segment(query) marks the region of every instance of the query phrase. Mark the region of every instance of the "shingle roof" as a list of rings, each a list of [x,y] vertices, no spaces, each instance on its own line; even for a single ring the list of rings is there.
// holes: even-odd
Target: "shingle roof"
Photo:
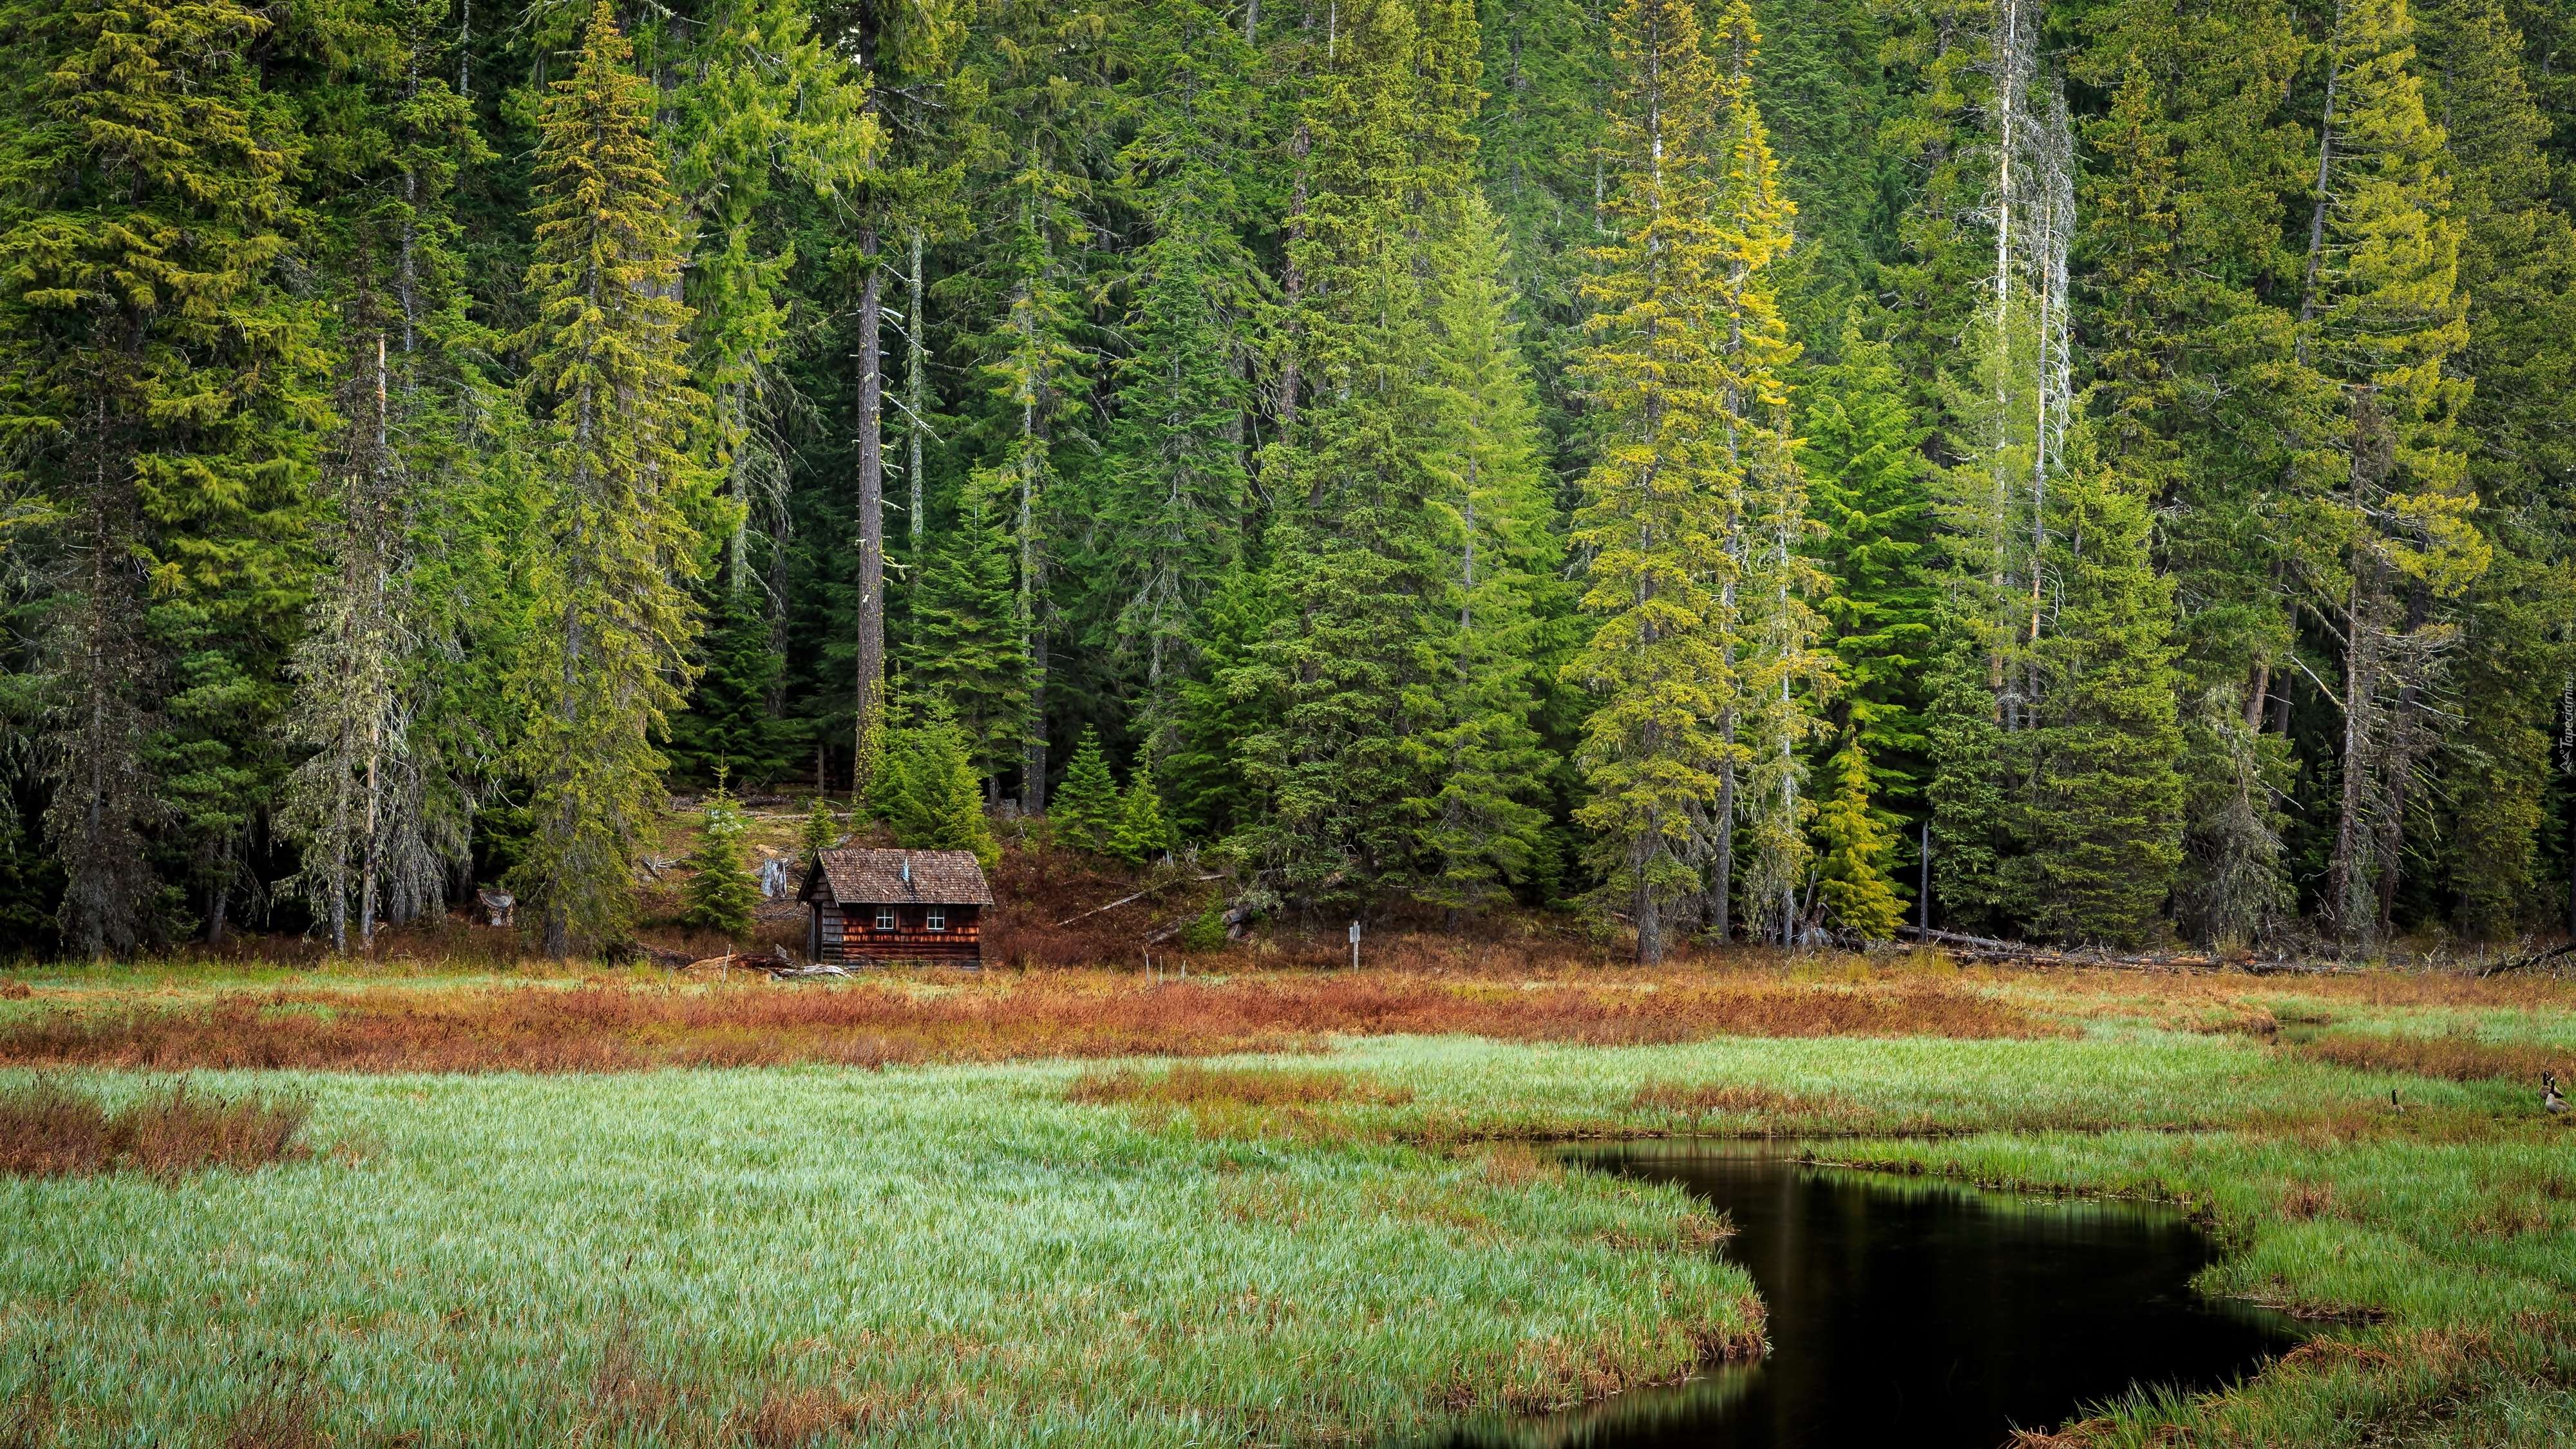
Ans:
[[[841,904],[904,904],[993,905],[993,896],[976,856],[970,852],[852,848],[820,851],[817,865],[828,882],[834,902]],[[807,893],[815,884],[809,874]]]

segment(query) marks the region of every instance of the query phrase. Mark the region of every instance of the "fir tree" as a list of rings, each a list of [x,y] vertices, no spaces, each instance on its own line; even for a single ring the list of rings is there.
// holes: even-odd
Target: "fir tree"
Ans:
[[[1416,894],[1456,916],[1491,903],[1506,883],[1526,879],[1547,817],[1532,803],[1545,795],[1546,754],[1533,723],[1539,683],[1560,661],[1544,615],[1562,612],[1554,580],[1561,554],[1537,463],[1535,409],[1510,315],[1500,228],[1482,199],[1471,195],[1435,313],[1437,393],[1448,450],[1438,461],[1439,490],[1430,502],[1444,542],[1455,550],[1456,574],[1435,597],[1455,608],[1455,625],[1427,628],[1408,704],[1422,777],[1438,789],[1407,804],[1425,823],[1424,844],[1437,861]]]
[[[1065,777],[1051,797],[1049,812],[1059,839],[1076,848],[1093,851],[1106,850],[1118,816],[1118,792],[1095,728],[1085,726]]]
[[[918,723],[888,732],[886,757],[880,770],[871,778],[869,802],[872,812],[891,826],[898,844],[909,849],[972,851],[988,870],[999,861],[999,850],[985,813],[982,783],[972,760],[968,738],[951,707],[934,697],[922,710]]]
[[[1693,866],[1734,747],[1715,727],[1719,715],[1740,703],[1741,685],[1722,642],[1731,622],[1719,612],[1738,571],[1726,544],[1742,508],[1742,475],[1724,447],[1729,369],[1717,349],[1725,335],[1727,238],[1713,212],[1718,194],[1705,127],[1717,112],[1717,87],[1691,7],[1669,0],[1625,0],[1614,16],[1613,53],[1623,80],[1613,112],[1619,170],[1607,213],[1618,227],[1617,240],[1597,252],[1600,271],[1586,286],[1600,308],[1579,365],[1601,419],[1601,459],[1587,476],[1572,540],[1591,555],[1585,611],[1603,619],[1566,674],[1600,695],[1577,756],[1592,795],[1577,817],[1599,835],[1612,898],[1634,916],[1641,964],[1662,959],[1664,911],[1702,886]]]
[[[834,848],[843,837],[840,821],[824,795],[819,791],[811,797],[808,812],[799,829],[800,854],[808,860],[822,851]]]
[[[1175,723],[1180,682],[1190,674],[1198,605],[1230,566],[1248,481],[1243,419],[1251,400],[1250,356],[1267,300],[1265,279],[1237,233],[1246,205],[1228,162],[1248,128],[1254,54],[1219,10],[1198,0],[1162,0],[1138,17],[1142,64],[1131,83],[1142,125],[1122,156],[1122,184],[1148,218],[1153,234],[1139,257],[1129,334],[1135,347],[1119,366],[1116,419],[1107,436],[1108,466],[1093,474],[1098,499],[1084,565],[1085,589],[1096,597],[1092,635],[1120,676],[1142,683],[1132,703],[1141,738],[1165,744]]]
[[[1243,745],[1244,768],[1268,807],[1235,841],[1300,904],[1352,901],[1411,886],[1420,860],[1418,818],[1403,807],[1424,793],[1418,757],[1406,747],[1407,701],[1427,623],[1421,601],[1450,571],[1430,529],[1440,431],[1431,318],[1442,251],[1457,234],[1473,141],[1465,132],[1475,79],[1474,16],[1456,0],[1367,0],[1341,14],[1348,31],[1305,110],[1313,140],[1311,208],[1290,252],[1310,299],[1292,323],[1303,330],[1297,359],[1314,394],[1283,447],[1264,464],[1278,508],[1269,573],[1279,604],[1258,682],[1239,678],[1233,688],[1266,690],[1279,704],[1271,720]]]
[[[1873,805],[1873,783],[1868,760],[1858,739],[1847,739],[1827,767],[1834,788],[1817,810],[1815,829],[1821,847],[1816,868],[1818,888],[1825,915],[1833,924],[1868,941],[1891,940],[1903,922],[1903,905],[1887,873],[1897,843]]]
[[[725,589],[717,603],[715,625],[705,636],[697,683],[688,711],[673,720],[671,755],[706,777],[720,764],[738,768],[754,786],[771,783],[788,762],[783,724],[772,714],[771,697],[783,671],[759,590],[746,587]]]
[[[2065,940],[2135,945],[2150,936],[2179,864],[2184,784],[2174,765],[2183,743],[2177,719],[2178,677],[2172,665],[2170,582],[2156,577],[2148,555],[2150,525],[2144,487],[2103,467],[2078,463],[2060,483],[2052,533],[2064,542],[2050,566],[2062,589],[2053,620],[2036,650],[2046,698],[2032,748],[2036,763],[2023,833],[2032,843],[2035,920],[2041,930]]]
[[[761,894],[759,883],[746,867],[744,839],[750,825],[725,784],[725,771],[719,766],[716,787],[702,811],[698,840],[683,861],[694,873],[683,887],[684,922],[724,933],[730,942],[738,943],[752,935]]]
[[[703,486],[683,446],[699,399],[685,384],[679,334],[689,312],[672,299],[681,253],[671,195],[649,134],[650,100],[609,4],[595,6],[573,76],[554,85],[539,114],[536,256],[527,273],[539,316],[521,339],[530,356],[526,390],[547,412],[551,495],[544,504],[545,547],[534,558],[535,612],[512,690],[528,721],[517,755],[531,787],[534,836],[516,874],[519,892],[536,910],[550,955],[615,936],[632,913],[631,877],[661,799],[662,758],[653,741],[680,702],[696,626],[685,584],[696,571],[695,542],[685,521],[691,494]]]
[[[1919,761],[1927,748],[1922,712],[1937,597],[1926,575],[1930,516],[1926,462],[1920,450],[1930,430],[1916,422],[1889,347],[1864,335],[1857,308],[1846,318],[1836,362],[1809,372],[1801,426],[1810,508],[1824,531],[1811,551],[1834,585],[1819,603],[1844,687],[1834,703],[1836,724],[1852,733],[1870,771],[1872,807],[1888,823],[1893,805],[1920,793]]]
[[[2337,101],[2321,130],[2295,357],[2321,380],[2315,447],[2286,527],[2309,598],[2341,637],[2339,791],[2322,913],[2345,939],[2366,939],[2384,928],[2395,888],[2409,786],[2427,740],[2423,693],[2451,631],[2430,606],[2457,596],[2485,571],[2493,551],[2477,527],[2456,426],[2471,387],[2449,364],[2470,336],[2457,285],[2460,228],[2453,215],[2443,136],[2426,114],[2404,0],[2348,0],[2337,8],[2327,52],[2327,81]]]
[[[992,517],[991,478],[969,479],[958,518],[921,565],[909,612],[910,635],[903,654],[910,689],[947,701],[969,741],[971,758],[982,775],[999,775],[1022,761],[1025,724],[1030,702],[1026,631],[1019,624],[1011,531]]]
[[[273,20],[238,3],[113,5],[77,3],[12,6],[11,130],[0,158],[14,201],[0,239],[0,356],[14,493],[34,505],[18,521],[47,520],[37,564],[48,594],[37,663],[49,705],[36,756],[51,793],[45,834],[67,880],[57,919],[66,949],[86,956],[122,951],[177,924],[184,897],[165,896],[156,863],[194,888],[215,937],[244,878],[246,831],[283,779],[284,659],[305,601],[311,440],[331,434],[316,302],[289,291],[286,272],[306,219],[290,188],[302,140],[270,120],[251,51]]]
[[[1150,760],[1142,757],[1137,760],[1128,785],[1119,800],[1116,826],[1107,843],[1107,852],[1134,865],[1145,865],[1172,847],[1171,833],[1163,815]]]
[[[1804,828],[1813,808],[1805,793],[1805,747],[1824,730],[1821,708],[1837,684],[1831,655],[1819,649],[1820,621],[1810,601],[1828,596],[1830,585],[1809,554],[1820,531],[1809,515],[1804,472],[1793,451],[1783,373],[1798,355],[1781,319],[1770,267],[1789,252],[1795,208],[1780,191],[1777,165],[1753,91],[1753,67],[1760,45],[1749,0],[1736,0],[1721,15],[1713,40],[1721,55],[1718,128],[1709,141],[1723,182],[1716,201],[1726,343],[1720,388],[1729,463],[1741,476],[1741,510],[1730,526],[1730,545],[1742,565],[1731,601],[1722,597],[1717,627],[1741,632],[1726,639],[1742,681],[1741,730],[1748,788],[1732,803],[1749,826],[1753,847],[1746,885],[1751,923],[1789,945],[1797,939],[1811,852]],[[1710,894],[1728,886],[1721,869]]]

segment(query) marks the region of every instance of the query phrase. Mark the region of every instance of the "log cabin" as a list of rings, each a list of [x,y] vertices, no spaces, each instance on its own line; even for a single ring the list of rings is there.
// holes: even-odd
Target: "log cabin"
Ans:
[[[941,965],[978,967],[981,960],[981,915],[994,901],[979,862],[971,852],[849,848],[819,851],[811,865],[800,897],[809,905],[808,959],[844,965]]]

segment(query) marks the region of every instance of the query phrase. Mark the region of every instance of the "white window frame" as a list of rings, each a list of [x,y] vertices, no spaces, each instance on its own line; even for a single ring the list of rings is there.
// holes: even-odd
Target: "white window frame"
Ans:
[[[934,905],[927,908],[925,919],[925,929],[931,931],[945,931],[947,927],[947,914],[944,905]]]
[[[890,931],[897,928],[896,909],[891,905],[878,905],[875,909],[874,929],[882,931]]]

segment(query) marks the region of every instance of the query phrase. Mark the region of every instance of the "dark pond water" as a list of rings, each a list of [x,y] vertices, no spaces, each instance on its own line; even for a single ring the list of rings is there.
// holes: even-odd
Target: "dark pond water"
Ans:
[[[2206,1390],[2231,1384],[2298,1341],[2294,1324],[2278,1314],[2194,1294],[2189,1281],[2215,1254],[2206,1237],[2171,1210],[2130,1205],[2015,1198],[1915,1180],[1801,1167],[1773,1144],[1661,1144],[1577,1156],[1589,1166],[1680,1185],[1730,1214],[1738,1231],[1724,1251],[1750,1271],[1769,1309],[1770,1353],[1757,1364],[1726,1368],[1676,1388],[1641,1392],[1576,1414],[1477,1425],[1451,1441],[1452,1449],[1780,1449],[1902,1444],[1927,1449],[1996,1449],[2018,1428],[2050,1428],[2137,1385]]]

